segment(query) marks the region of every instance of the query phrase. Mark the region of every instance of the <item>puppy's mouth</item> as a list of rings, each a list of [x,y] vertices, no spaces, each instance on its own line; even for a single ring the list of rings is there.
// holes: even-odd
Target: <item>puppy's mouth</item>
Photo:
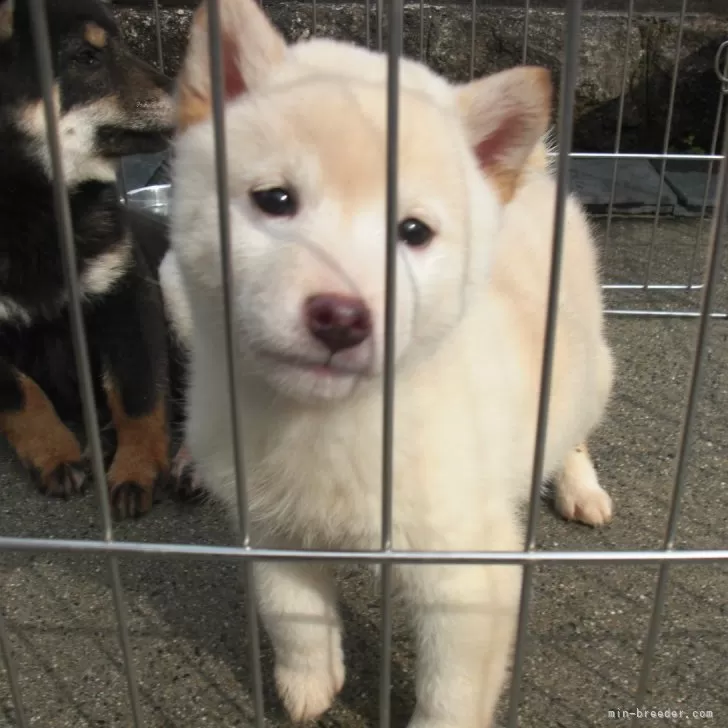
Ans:
[[[131,154],[154,153],[163,151],[168,147],[174,132],[174,127],[161,120],[158,124],[151,124],[145,127],[137,128],[113,127],[102,127],[97,132],[97,146],[103,155],[109,157],[118,157]]]
[[[262,359],[274,363],[296,369],[304,373],[322,377],[344,378],[357,377],[371,377],[371,366],[341,360],[341,354],[326,358],[302,356],[266,350],[256,352]]]

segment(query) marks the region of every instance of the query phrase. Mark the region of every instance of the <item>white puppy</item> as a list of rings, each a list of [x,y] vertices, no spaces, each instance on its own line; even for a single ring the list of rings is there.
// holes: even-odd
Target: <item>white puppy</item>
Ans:
[[[342,43],[318,39],[288,47],[253,0],[222,0],[234,304],[235,352],[242,362],[239,386],[255,543],[278,547],[372,549],[380,544],[383,356],[385,333],[386,57]],[[548,125],[551,88],[547,71],[524,67],[453,87],[418,63],[402,60],[400,105],[393,548],[405,550],[519,550],[524,546],[520,511],[528,496],[535,435],[556,185],[542,163],[540,140]],[[173,252],[163,269],[165,295],[191,350],[187,437],[191,453],[210,489],[234,509],[235,492],[226,367],[205,6],[197,13],[179,87],[180,136],[177,143],[172,214]],[[516,566],[413,565],[394,569],[402,595],[413,613],[418,644],[417,707],[409,728],[483,728],[490,726],[506,674],[518,605],[521,569]],[[557,502],[565,515],[596,523],[609,519],[612,504],[597,483],[587,452],[579,447],[602,417],[611,387],[613,363],[604,337],[596,256],[582,209],[569,199],[550,421],[545,456],[545,473],[557,476]],[[345,680],[340,627],[331,572],[320,565],[266,562],[256,567],[258,605],[275,649],[277,689],[293,720],[313,719],[328,708]]]

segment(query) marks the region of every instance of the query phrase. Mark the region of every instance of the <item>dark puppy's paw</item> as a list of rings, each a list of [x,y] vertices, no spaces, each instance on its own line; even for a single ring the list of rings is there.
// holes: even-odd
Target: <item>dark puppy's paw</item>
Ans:
[[[155,500],[155,487],[165,482],[169,476],[169,440],[165,415],[164,402],[160,401],[148,414],[140,417],[131,417],[126,413],[116,390],[109,383],[108,394],[117,436],[117,448],[107,478],[111,504],[115,517],[121,519],[140,516],[151,510]]]
[[[155,493],[160,486],[164,486],[169,476],[169,465],[163,459],[157,458],[145,448],[133,447],[118,450],[107,476],[110,501],[114,517],[120,520],[139,517],[150,511],[155,501]]]
[[[47,495],[65,498],[84,491],[88,475],[86,465],[83,460],[71,462],[61,462],[51,469],[42,473],[37,470],[32,471],[33,478],[40,490]]]
[[[182,446],[178,451],[173,461],[170,479],[168,485],[174,497],[185,502],[198,502],[204,499],[207,495],[204,483],[186,447]]]
[[[121,520],[128,518],[137,518],[147,513],[152,507],[154,500],[154,485],[143,485],[137,482],[127,481],[116,484],[109,483],[110,504],[114,518]]]

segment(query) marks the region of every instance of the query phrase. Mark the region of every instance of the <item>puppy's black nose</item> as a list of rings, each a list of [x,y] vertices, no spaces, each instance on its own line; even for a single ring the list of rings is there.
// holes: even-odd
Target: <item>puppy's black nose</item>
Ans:
[[[307,326],[312,335],[327,347],[332,354],[344,349],[351,348],[361,343],[369,337],[372,331],[370,310],[361,299],[334,294],[319,294],[308,298],[305,303],[304,310]]]

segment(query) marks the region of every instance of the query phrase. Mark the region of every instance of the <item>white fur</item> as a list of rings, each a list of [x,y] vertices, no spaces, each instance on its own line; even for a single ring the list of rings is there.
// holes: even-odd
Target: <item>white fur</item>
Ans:
[[[60,98],[56,88],[54,98],[64,176],[67,184],[77,184],[86,180],[95,180],[103,182],[114,182],[116,178],[116,164],[113,160],[101,158],[95,151],[96,133],[99,126],[105,123],[114,124],[119,116],[109,101],[105,101],[73,109],[65,114],[60,114]],[[32,150],[36,158],[41,164],[49,179],[53,179],[53,169],[48,146],[44,105],[42,100],[24,112],[20,120],[21,127],[28,133],[35,142]]]
[[[127,241],[122,244],[90,261],[81,275],[79,283],[82,297],[103,294],[110,290],[128,269],[131,263],[131,243]],[[68,300],[68,293],[64,290],[57,299],[37,310],[30,309],[17,302],[9,295],[0,296],[0,321],[28,325],[38,316],[55,315],[58,311]]]
[[[125,244],[116,246],[111,250],[95,258],[88,264],[81,277],[81,287],[82,293],[88,295],[106,293],[128,269],[131,262],[131,244],[128,240]]]
[[[5,322],[15,322],[24,324],[28,324],[33,319],[33,314],[27,309],[8,296],[0,296],[0,321]]]
[[[173,250],[169,249],[165,255],[159,269],[160,284],[163,291],[166,314],[172,330],[183,345],[189,345],[192,334],[192,320],[189,302],[185,293],[177,259]]]
[[[291,47],[265,74],[258,57],[251,92],[227,104],[236,341],[242,372],[239,383],[254,542],[285,547],[372,549],[380,544],[383,344],[384,338],[385,58],[326,40]],[[555,186],[547,171],[527,171],[514,199],[504,209],[492,182],[477,165],[457,102],[459,92],[416,63],[401,61],[400,218],[416,214],[439,232],[427,250],[398,249],[393,548],[405,550],[519,550],[524,546],[520,510],[528,495],[535,433]],[[417,707],[409,728],[482,728],[489,726],[504,682],[520,590],[519,566],[422,565],[395,567],[395,576],[413,616],[418,649]],[[180,312],[178,328],[188,333],[192,356],[187,442],[208,486],[235,512],[234,467],[229,428],[212,126],[208,120],[193,125],[178,138],[172,216],[173,257],[167,259],[162,280],[169,307]],[[604,338],[595,253],[581,208],[571,199],[567,207],[565,256],[545,471],[555,474],[603,416],[611,384],[612,363]],[[276,679],[279,692],[293,720],[314,718],[327,709],[345,680],[334,584],[328,567],[267,562],[256,566],[258,605],[276,651]],[[301,309],[306,296],[323,292],[361,296],[373,313],[374,337],[354,349],[339,352],[324,371],[327,354],[303,327]],[[267,219],[250,204],[249,189],[292,182],[301,193],[301,212],[292,219]],[[279,43],[271,29],[265,39],[253,2],[229,0],[221,6],[256,16],[256,44]],[[516,89],[514,98],[478,96],[486,115],[513,102],[521,111],[529,105]],[[192,45],[186,74],[198,84],[206,57]],[[573,487],[576,498],[602,492],[591,480],[586,490]],[[241,20],[239,45],[251,53]]]

